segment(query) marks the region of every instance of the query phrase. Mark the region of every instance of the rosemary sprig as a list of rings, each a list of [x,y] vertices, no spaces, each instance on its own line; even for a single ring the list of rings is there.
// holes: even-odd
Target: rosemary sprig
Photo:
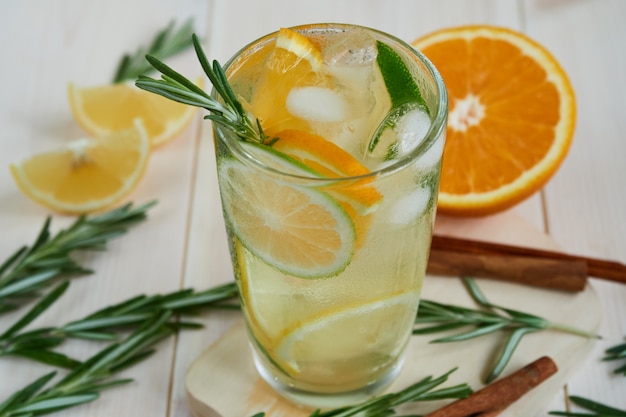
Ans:
[[[174,22],[172,22],[164,29],[159,31],[148,47],[140,47],[133,55],[125,54],[122,58],[119,64],[112,82],[117,83],[129,80],[134,80],[140,75],[152,70],[151,66],[145,59],[145,55],[148,54],[158,57],[160,59],[165,59],[181,52],[191,47],[191,35],[193,32],[193,20],[189,19],[179,28],[175,31]]]
[[[206,109],[211,113],[204,117],[234,132],[243,140],[261,143],[266,143],[268,137],[264,134],[259,122],[247,113],[233,91],[220,64],[214,60],[211,64],[208,60],[197,37],[194,33],[192,40],[195,51],[202,68],[212,84],[216,93],[223,101],[218,101],[188,79],[165,64],[155,57],[150,55],[146,56],[147,61],[162,74],[161,79],[155,79],[142,75],[136,81],[137,87],[154,93],[178,102]]]
[[[223,307],[220,303],[236,296],[236,287],[233,282],[198,293],[190,289],[172,292],[168,294],[151,296],[141,295],[100,310],[80,320],[74,321],[62,327],[36,330],[16,336],[17,331],[26,325],[28,320],[22,319],[0,337],[0,347],[6,340],[5,334],[13,339],[13,351],[8,353],[72,369],[66,376],[50,388],[42,390],[55,376],[55,372],[47,374],[15,393],[0,405],[0,417],[21,417],[46,414],[95,400],[103,390],[130,382],[129,379],[111,379],[114,374],[148,358],[155,351],[150,347],[181,329],[198,328],[198,324],[175,320],[177,314],[190,314],[201,308],[218,306]],[[103,340],[118,340],[121,336],[112,332],[122,328],[127,330],[129,326],[136,329],[123,341],[112,344],[83,363],[51,350],[69,337]],[[60,297],[67,288],[69,281],[65,281],[52,291],[25,315],[32,320]]]
[[[314,411],[309,417],[348,417],[352,416],[367,417],[383,417],[397,414],[395,408],[403,404],[446,399],[455,399],[464,398],[470,395],[472,391],[468,385],[464,383],[445,388],[435,389],[446,381],[455,368],[437,378],[433,379],[431,375],[414,384],[398,392],[385,394],[372,399],[363,403],[351,406],[334,409],[323,412],[319,410]],[[253,417],[264,417],[265,413],[261,412],[254,415]]]
[[[597,335],[586,331],[551,322],[538,316],[496,305],[489,302],[473,279],[465,277],[464,281],[468,290],[474,301],[482,307],[481,310],[452,305],[443,304],[426,300],[421,301],[415,322],[414,335],[421,335],[472,327],[468,330],[463,330],[453,335],[436,339],[430,343],[441,343],[462,341],[500,331],[510,331],[509,335],[489,373],[485,380],[486,383],[490,383],[500,375],[510,360],[521,339],[527,334],[542,330],[553,329],[588,338],[597,338]],[[433,324],[428,327],[424,324]]]
[[[626,343],[615,345],[615,346],[611,347],[605,351],[605,355],[602,361],[606,361],[621,360],[626,361]],[[619,374],[626,376],[626,362],[620,365],[619,367],[614,370],[614,373]]]
[[[157,202],[151,202],[134,209],[130,203],[108,212],[93,217],[79,216],[69,228],[60,231],[52,237],[50,231],[51,217],[47,218],[40,232],[32,245],[21,247],[0,266],[0,313],[18,308],[24,300],[38,296],[38,292],[49,286],[54,279],[63,275],[76,274],[87,274],[93,272],[78,264],[69,256],[76,250],[104,250],[108,241],[126,233],[128,227],[145,219],[147,210]]]
[[[69,281],[65,281],[49,293],[9,329],[0,335],[0,356],[18,356],[59,367],[72,369],[80,365],[79,361],[52,350],[69,338],[108,341],[118,341],[121,336],[118,331],[132,329],[168,311],[175,315],[190,314],[199,308],[216,307],[224,307],[220,303],[236,296],[237,292],[235,284],[231,283],[215,287],[202,292],[196,292],[191,289],[180,290],[163,295],[141,295],[102,309],[83,318],[58,327],[40,328],[21,333],[19,332],[40,315],[51,305],[62,296],[69,285]],[[195,323],[176,321],[177,328],[198,328],[203,326]]]
[[[93,401],[99,397],[99,393],[106,389],[131,382],[131,379],[112,379],[113,375],[120,371],[149,357],[155,351],[150,348],[159,341],[173,333],[175,329],[168,321],[172,312],[166,311],[145,323],[123,341],[105,348],[87,360],[49,388],[43,389],[56,376],[55,372],[48,373],[15,393],[6,400],[0,404],[0,417],[25,417],[46,414]]]
[[[626,410],[617,409],[579,396],[570,396],[569,399],[576,405],[582,408],[594,412],[592,413],[571,412],[563,411],[553,411],[549,412],[550,415],[554,415],[576,417],[626,417]]]

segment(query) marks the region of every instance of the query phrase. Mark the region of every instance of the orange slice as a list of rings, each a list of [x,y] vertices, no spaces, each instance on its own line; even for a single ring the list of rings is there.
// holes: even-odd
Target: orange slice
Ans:
[[[338,146],[320,136],[303,131],[291,129],[276,133],[277,140],[273,145],[274,149],[292,157],[304,165],[312,169],[323,177],[330,178],[360,177],[371,172],[350,154]],[[356,179],[351,182],[341,181],[327,185],[323,189],[333,195],[344,209],[352,218],[356,233],[355,248],[360,248],[364,242],[371,222],[371,214],[368,210],[381,200],[382,196],[372,183],[373,178]]]
[[[177,137],[191,121],[197,108],[176,102],[146,91],[141,90],[132,85],[120,83],[115,84],[84,88],[69,84],[68,91],[71,109],[76,120],[81,127],[92,136],[101,136],[132,127],[135,118],[141,118],[148,136],[153,146],[159,146]]]
[[[131,192],[143,176],[148,164],[150,152],[150,143],[143,127],[139,121],[131,129],[123,130],[102,138],[82,139],[73,142],[62,149],[38,154],[10,166],[11,173],[21,191],[35,201],[52,210],[63,213],[80,214],[102,210],[117,203]]]
[[[266,134],[271,136],[276,132],[289,128],[304,129],[307,125],[306,121],[290,113],[287,108],[287,98],[291,90],[297,87],[325,85],[326,81],[319,73],[323,62],[321,53],[317,46],[306,37],[298,32],[282,27],[279,32],[273,49],[264,65],[262,74],[252,96],[250,103],[250,112],[259,120]],[[259,64],[254,60],[249,65]]]
[[[554,174],[567,154],[573,136],[576,114],[575,96],[565,71],[545,48],[522,34],[508,29],[489,26],[466,26],[437,31],[414,41],[413,45],[427,56],[439,70],[447,87],[449,98],[449,118],[442,170],[438,205],[440,212],[459,215],[485,215],[511,207],[539,190]]]
[[[323,176],[331,179],[336,178],[357,177],[369,174],[369,170],[350,154],[332,142],[318,135],[294,129],[290,129],[279,132],[275,135],[277,139],[273,145],[273,148],[294,158]],[[347,186],[341,183],[337,185],[337,189],[364,206],[370,207],[383,198],[373,185],[367,185],[372,182],[374,178],[366,178],[356,180]]]

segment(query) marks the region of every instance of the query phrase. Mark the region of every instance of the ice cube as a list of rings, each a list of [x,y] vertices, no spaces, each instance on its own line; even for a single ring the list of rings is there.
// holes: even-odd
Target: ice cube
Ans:
[[[384,118],[373,137],[372,141],[368,145],[364,155],[365,159],[368,160],[367,165],[373,168],[381,168],[392,164],[421,145],[430,129],[431,125],[430,118],[422,107],[414,103],[408,103],[400,107],[390,111]]]
[[[425,138],[431,125],[430,117],[428,115],[421,107],[417,107],[410,110],[397,120],[393,129],[397,137],[397,150],[399,155],[406,154],[420,145]]]
[[[348,111],[347,101],[337,92],[324,87],[310,86],[308,87],[293,88],[289,93],[286,102],[287,109],[292,115],[309,121],[322,122],[337,122],[345,119]]]
[[[324,61],[331,67],[342,66],[360,66],[364,65],[369,66],[376,59],[377,51],[375,39],[362,28],[356,28],[336,35],[331,44],[326,47],[323,52]]]
[[[445,142],[445,138],[439,138],[418,158],[416,166],[421,170],[425,171],[430,169],[440,162],[442,157]],[[445,136],[445,130],[443,134]]]
[[[357,28],[348,31],[336,34],[323,51],[324,62],[326,63],[326,69],[333,78],[335,88],[343,92],[349,99],[352,114],[357,117],[371,110],[374,100],[371,84],[373,80],[373,71],[377,53],[376,42],[372,36],[362,29]]]
[[[431,190],[426,187],[419,187],[395,201],[389,212],[390,220],[392,223],[400,225],[413,221],[427,209],[431,196]]]
[[[317,123],[311,127],[315,132],[327,138],[354,155],[360,155],[363,138],[367,138],[374,127],[371,123],[376,122],[378,114],[371,114],[377,110],[377,103],[375,95],[379,88],[372,84],[375,80],[374,71],[377,53],[375,40],[364,30],[358,28],[344,32],[333,34],[323,51],[325,70],[332,80],[332,89],[345,98],[347,115],[343,120],[333,123]],[[387,104],[382,100],[381,105]]]

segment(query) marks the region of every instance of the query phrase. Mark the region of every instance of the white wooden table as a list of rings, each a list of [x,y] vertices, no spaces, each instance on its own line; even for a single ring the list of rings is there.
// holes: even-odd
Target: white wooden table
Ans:
[[[431,0],[319,0],[312,2],[293,0],[93,0],[0,0],[0,171],[0,260],[7,258],[18,246],[32,242],[48,212],[23,196],[15,186],[8,170],[8,164],[82,136],[70,113],[66,91],[68,81],[85,86],[109,83],[121,54],[134,50],[170,21],[194,17],[196,30],[203,38],[208,56],[223,61],[248,42],[279,27],[322,21],[355,23],[375,27],[410,41],[432,30],[461,24],[486,23],[504,26],[525,32],[553,52],[570,76],[577,95],[579,113],[574,143],[561,169],[543,190],[513,209],[537,228],[548,233],[565,251],[626,262],[626,118],[623,111],[626,107],[626,2],[619,0]],[[65,297],[33,325],[58,325],[135,294],[165,292],[184,287],[203,289],[232,280],[218,198],[210,126],[198,117],[179,139],[154,152],[147,175],[130,198],[138,204],[157,198],[161,203],[151,211],[148,222],[133,229],[128,235],[113,242],[106,253],[81,255],[80,260],[97,273],[74,281]],[[124,373],[137,381],[129,386],[106,392],[95,402],[63,413],[69,416],[189,416],[185,398],[184,376],[189,364],[237,319],[237,313],[210,313],[200,319],[207,325],[204,330],[184,333],[160,344],[156,356]],[[544,411],[565,409],[566,394],[581,395],[625,410],[626,406],[626,377],[611,374],[617,363],[600,362],[605,348],[623,342],[626,335],[626,286],[592,280],[603,304],[602,340],[564,389]],[[0,357],[0,401],[50,368],[18,359]],[[63,349],[82,359],[94,351],[94,344],[73,341]],[[194,57],[189,53],[174,61],[190,75],[200,74]],[[15,314],[0,317],[0,332],[17,318]],[[73,219],[55,215],[54,230],[69,223]]]

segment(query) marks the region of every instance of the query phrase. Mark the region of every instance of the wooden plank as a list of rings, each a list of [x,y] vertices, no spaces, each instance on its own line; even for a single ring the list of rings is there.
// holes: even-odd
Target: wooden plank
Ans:
[[[577,96],[578,110],[577,129],[570,153],[558,173],[546,188],[547,215],[551,234],[566,250],[591,256],[600,256],[624,262],[626,258],[626,198],[623,192],[626,188],[626,166],[624,162],[626,143],[623,139],[626,123],[622,110],[625,104],[626,86],[622,80],[626,62],[626,50],[619,46],[626,37],[626,29],[619,21],[626,13],[626,3],[618,1],[548,2],[526,1],[527,29],[529,34],[552,50],[570,76]],[[581,371],[569,384],[569,394],[588,397],[624,409],[626,405],[626,379],[612,374],[615,363],[600,361],[606,348],[623,342],[626,331],[626,287],[615,284],[592,282],[602,300],[605,318],[600,332],[604,337]]]
[[[10,162],[17,161],[34,153],[57,147],[83,135],[70,114],[66,91],[69,80],[84,86],[108,83],[122,54],[150,41],[152,36],[174,19],[180,22],[191,16],[198,16],[196,27],[202,34],[207,10],[206,2],[195,0],[156,3],[150,0],[101,2],[26,0],[0,6],[0,36],[4,63],[0,68],[0,77],[5,80],[0,98],[0,164],[3,168],[0,174],[0,258],[4,259],[21,245],[33,241],[48,212],[20,194],[6,168]],[[150,213],[150,219],[111,244],[107,252],[81,255],[78,259],[97,272],[93,275],[75,280],[64,297],[32,326],[61,324],[79,318],[96,309],[138,294],[171,291],[180,288],[186,238],[186,223],[198,125],[194,123],[179,139],[154,152],[147,174],[129,199],[140,204],[156,198],[161,202]],[[174,343],[170,340],[160,345],[156,357],[124,373],[138,382],[105,394],[94,403],[65,412],[67,416],[82,415],[99,416],[135,414],[157,416],[166,414]],[[15,390],[52,369],[14,358],[0,358],[0,401]],[[85,358],[101,346],[92,342],[68,343],[64,350],[80,358]],[[70,223],[73,218],[55,215],[54,231]],[[14,314],[0,317],[0,329],[6,329],[18,316]],[[183,57],[179,60],[183,65],[187,58]]]

